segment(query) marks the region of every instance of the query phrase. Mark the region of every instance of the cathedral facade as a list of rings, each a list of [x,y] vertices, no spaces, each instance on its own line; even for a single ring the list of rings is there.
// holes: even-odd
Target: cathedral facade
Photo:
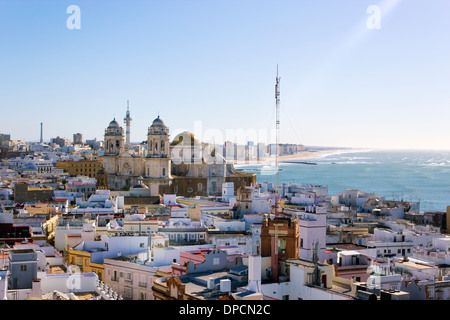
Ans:
[[[189,132],[184,132],[176,136],[171,143],[169,129],[158,116],[148,129],[146,149],[146,153],[136,152],[129,144],[129,125],[130,119],[128,110],[125,120],[127,127],[126,138],[123,129],[115,119],[111,121],[105,131],[104,140],[104,147],[103,166],[108,176],[108,182],[110,190],[120,190],[126,187],[132,188],[136,186],[150,188],[151,196],[156,196],[170,193],[185,197],[206,196],[221,196],[223,182],[234,182],[235,190],[244,183],[247,185],[256,184],[256,174],[237,172],[232,164],[228,164],[224,157],[216,152],[207,144],[203,144]]]
[[[147,142],[147,155],[136,153],[135,151],[124,146],[124,130],[115,119],[111,122],[105,131],[103,164],[104,168],[108,175],[109,188],[112,190],[119,190],[125,187],[132,187],[142,183],[150,188],[152,197],[160,194],[169,192],[171,181],[171,161],[169,155],[169,131],[162,120],[158,116],[148,129]]]

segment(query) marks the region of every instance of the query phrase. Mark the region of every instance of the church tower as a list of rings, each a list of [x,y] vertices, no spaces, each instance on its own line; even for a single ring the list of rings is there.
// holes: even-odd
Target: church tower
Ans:
[[[149,127],[148,132],[147,146],[148,148],[147,157],[154,158],[169,158],[169,130],[159,116],[153,121],[151,126]]]
[[[160,186],[168,187],[170,185],[171,177],[171,162],[170,153],[169,130],[159,116],[154,121],[148,130],[147,143],[147,154],[145,160],[145,179],[150,186],[152,195],[156,195],[162,192]]]
[[[124,149],[124,130],[114,118],[108,126],[105,131],[104,141],[105,145],[104,148],[105,152],[105,156],[118,156]]]

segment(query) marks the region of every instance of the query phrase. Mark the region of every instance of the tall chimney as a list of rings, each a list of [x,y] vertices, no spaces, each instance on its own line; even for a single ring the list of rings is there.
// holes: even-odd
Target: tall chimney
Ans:
[[[41,127],[40,134],[40,143],[43,143],[43,123],[41,121],[40,125]]]
[[[7,300],[8,282],[8,278],[7,280],[8,275],[8,271],[4,270],[0,270],[0,300]]]
[[[255,292],[260,293],[261,291],[261,256],[259,255],[250,255],[248,258],[248,289]]]
[[[31,297],[36,298],[42,299],[42,292],[41,283],[41,279],[33,279],[32,282],[32,286]]]

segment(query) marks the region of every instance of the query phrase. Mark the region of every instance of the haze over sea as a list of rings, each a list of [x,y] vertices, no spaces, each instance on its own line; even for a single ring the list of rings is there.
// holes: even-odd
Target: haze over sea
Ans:
[[[329,196],[334,195],[347,189],[357,189],[363,192],[372,192],[389,199],[409,201],[420,201],[420,211],[446,211],[446,207],[450,204],[450,151],[426,150],[422,151],[412,150],[354,150],[331,154],[323,154],[319,157],[305,160],[295,160],[317,163],[313,165],[286,163],[280,163],[279,183],[317,184],[327,186]],[[257,182],[275,182],[274,171],[264,171],[264,165],[235,166],[248,172],[257,168]]]

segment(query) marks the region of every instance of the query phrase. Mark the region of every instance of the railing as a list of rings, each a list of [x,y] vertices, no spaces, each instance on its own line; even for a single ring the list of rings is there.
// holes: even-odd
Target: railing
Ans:
[[[147,283],[145,282],[139,282],[139,287],[147,288]]]

